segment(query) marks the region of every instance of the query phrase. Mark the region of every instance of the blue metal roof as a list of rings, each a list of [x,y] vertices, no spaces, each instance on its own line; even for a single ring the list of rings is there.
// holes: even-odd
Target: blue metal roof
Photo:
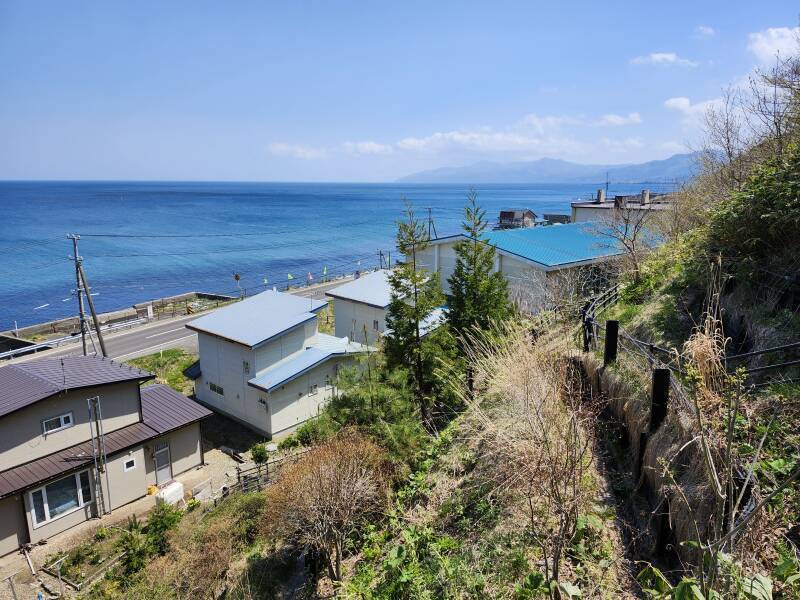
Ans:
[[[362,303],[379,308],[388,308],[391,298],[391,288],[388,280],[389,270],[381,270],[365,274],[359,278],[330,290],[325,294],[332,297],[344,299]]]
[[[622,251],[612,238],[597,233],[597,225],[590,222],[583,222],[562,225],[540,226],[529,228],[489,231],[484,234],[484,239],[499,250],[540,264],[547,267],[557,267],[574,263],[587,262],[602,258],[620,255]],[[449,238],[438,238],[444,240]]]
[[[328,305],[325,300],[316,300],[276,291],[266,291],[231,305],[216,310],[186,325],[190,329],[224,338],[251,347],[255,347],[277,336],[314,318],[317,311]]]
[[[249,380],[247,384],[269,392],[309,371],[316,366],[336,356],[368,351],[368,347],[358,343],[351,342],[346,338],[338,338],[324,334],[318,334],[316,344],[287,357],[265,369],[255,377]]]

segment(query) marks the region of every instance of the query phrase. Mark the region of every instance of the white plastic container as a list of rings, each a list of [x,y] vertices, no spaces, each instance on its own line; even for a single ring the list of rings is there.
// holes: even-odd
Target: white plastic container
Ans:
[[[172,505],[178,504],[180,502],[184,500],[184,487],[182,483],[175,481],[160,489],[156,494],[156,502],[165,502]]]

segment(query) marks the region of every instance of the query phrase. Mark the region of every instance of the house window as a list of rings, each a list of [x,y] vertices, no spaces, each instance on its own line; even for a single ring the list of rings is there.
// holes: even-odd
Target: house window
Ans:
[[[92,501],[92,494],[90,482],[89,471],[85,470],[62,478],[30,492],[30,500],[33,511],[34,528],[79,509]]]
[[[224,393],[223,387],[218,385],[214,383],[209,383],[209,384],[211,391],[216,393],[222,396]]]
[[[135,457],[132,457],[126,460],[125,461],[123,466],[124,468],[124,472],[128,472],[136,468],[136,462]]]
[[[249,374],[250,372],[250,363],[247,361],[243,361],[243,371],[245,374]]]
[[[373,320],[373,328],[375,331],[379,331],[379,321],[377,320]]]
[[[73,426],[73,416],[72,411],[58,416],[47,419],[42,421],[42,427],[44,436],[45,435]]]
[[[316,384],[314,384],[309,386],[309,395],[316,395],[318,391],[318,385]]]

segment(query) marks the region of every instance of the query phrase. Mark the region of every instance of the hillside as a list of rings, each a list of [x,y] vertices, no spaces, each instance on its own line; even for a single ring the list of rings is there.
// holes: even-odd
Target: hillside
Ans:
[[[633,183],[672,180],[688,181],[696,172],[697,154],[677,154],[665,159],[636,164],[612,165],[585,165],[557,159],[547,158],[524,162],[502,163],[483,161],[462,167],[448,167],[423,171],[400,178],[397,182],[410,183],[600,183],[606,181],[606,177],[614,183]]]

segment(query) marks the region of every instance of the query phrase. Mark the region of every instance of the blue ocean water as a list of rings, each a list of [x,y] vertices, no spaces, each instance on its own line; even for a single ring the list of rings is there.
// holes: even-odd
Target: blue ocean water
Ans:
[[[98,311],[116,310],[139,302],[193,290],[227,293],[237,292],[234,274],[240,274],[239,286],[250,289],[284,285],[290,273],[302,284],[310,271],[317,281],[326,266],[330,275],[378,266],[378,251],[395,254],[393,239],[396,221],[402,217],[405,202],[411,202],[421,218],[427,219],[429,209],[438,235],[458,232],[468,185],[284,183],[42,182],[0,182],[0,330],[70,316],[76,313],[71,243],[65,234],[81,233],[80,250]],[[479,201],[493,220],[501,207],[528,207],[538,213],[569,213],[569,201],[590,196],[598,185],[568,184],[476,185]],[[637,193],[640,185],[616,185],[609,193]]]

